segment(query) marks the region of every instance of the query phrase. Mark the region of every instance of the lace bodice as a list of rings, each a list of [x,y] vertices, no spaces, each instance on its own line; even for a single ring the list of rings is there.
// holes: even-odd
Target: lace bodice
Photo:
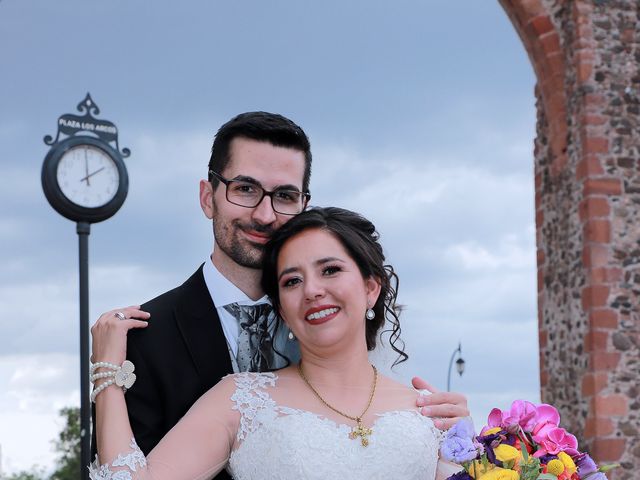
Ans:
[[[377,413],[368,424],[373,430],[367,447],[363,447],[360,441],[348,438],[353,425],[342,424],[313,412],[282,405],[282,396],[277,403],[272,396],[279,378],[272,373],[241,373],[226,378],[223,382],[232,380],[236,390],[230,390],[231,408],[236,419],[235,441],[228,451],[227,469],[235,480],[296,480],[300,479],[317,480],[341,479],[348,480],[401,478],[405,480],[433,480],[436,475],[441,434],[434,426],[430,419],[419,414],[417,410],[396,410]],[[159,478],[157,469],[152,476],[146,466],[143,473],[137,466],[144,467],[133,442],[131,455],[135,456],[134,468],[120,469],[114,473],[107,466],[94,464],[91,473],[91,479]],[[170,450],[161,454],[162,463],[172,463]],[[205,470],[209,473],[196,476],[198,478],[212,478],[211,470]],[[125,456],[119,456],[119,465],[126,465]],[[178,478],[177,469],[171,469],[173,476],[165,478]],[[151,465],[155,450],[149,456]],[[196,478],[180,475],[179,478]]]
[[[416,411],[392,411],[379,414],[373,425],[369,446],[363,447],[360,442],[349,438],[351,426],[338,423],[311,412],[277,405],[267,391],[274,386],[277,378],[274,374],[242,374],[236,376],[237,389],[232,398],[241,415],[241,424],[237,434],[240,445],[231,455],[228,469],[236,480],[279,479],[325,479],[337,478],[346,480],[395,478],[429,480],[435,478],[440,435],[430,419],[422,416]]]

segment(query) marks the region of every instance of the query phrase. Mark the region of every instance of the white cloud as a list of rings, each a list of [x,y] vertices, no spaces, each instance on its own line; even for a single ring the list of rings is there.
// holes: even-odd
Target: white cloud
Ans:
[[[57,414],[62,407],[79,405],[79,366],[77,356],[64,354],[37,354],[0,356],[0,444],[2,448],[2,467],[7,472],[13,472],[24,469],[30,469],[32,465],[37,464],[49,468],[52,464],[55,456],[52,447],[52,442],[63,427],[62,421]]]

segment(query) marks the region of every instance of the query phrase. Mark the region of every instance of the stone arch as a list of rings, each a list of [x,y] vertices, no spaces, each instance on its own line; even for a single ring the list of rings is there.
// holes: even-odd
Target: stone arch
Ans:
[[[499,0],[522,40],[536,75],[537,120],[535,146],[536,231],[538,274],[538,304],[541,388],[542,399],[559,407],[565,425],[578,436],[597,461],[621,463],[623,467],[609,474],[610,478],[631,479],[640,467],[640,67],[640,3],[622,0]]]

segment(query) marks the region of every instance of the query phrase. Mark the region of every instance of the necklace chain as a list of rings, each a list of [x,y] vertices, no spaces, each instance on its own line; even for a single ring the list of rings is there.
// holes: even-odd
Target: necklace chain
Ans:
[[[357,424],[350,433],[349,438],[354,439],[361,436],[361,445],[365,447],[370,443],[366,437],[372,434],[373,430],[370,428],[363,427],[362,418],[370,408],[375,394],[378,377],[378,372],[375,366],[371,365],[374,374],[372,386],[368,402],[365,408],[359,416],[351,416],[339,410],[328,403],[311,384],[305,375],[301,361],[298,365],[298,372],[300,376],[305,383],[322,403],[324,405],[336,413],[351,420],[356,421]]]

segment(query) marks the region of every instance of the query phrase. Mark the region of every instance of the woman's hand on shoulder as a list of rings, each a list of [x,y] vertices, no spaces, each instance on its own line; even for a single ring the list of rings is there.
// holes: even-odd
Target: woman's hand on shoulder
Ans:
[[[467,405],[467,398],[462,394],[454,392],[441,392],[426,381],[418,377],[414,377],[411,382],[416,389],[429,391],[430,395],[419,395],[416,402],[417,406],[421,408],[421,413],[433,419],[435,426],[442,430],[446,430],[455,424],[459,419],[470,415]]]
[[[131,306],[125,308],[117,309],[106,312],[101,315],[91,328],[92,340],[92,353],[91,360],[93,363],[100,362],[107,362],[119,365],[123,363],[126,358],[126,343],[127,333],[130,329],[147,327],[150,313],[140,310],[140,306]]]

